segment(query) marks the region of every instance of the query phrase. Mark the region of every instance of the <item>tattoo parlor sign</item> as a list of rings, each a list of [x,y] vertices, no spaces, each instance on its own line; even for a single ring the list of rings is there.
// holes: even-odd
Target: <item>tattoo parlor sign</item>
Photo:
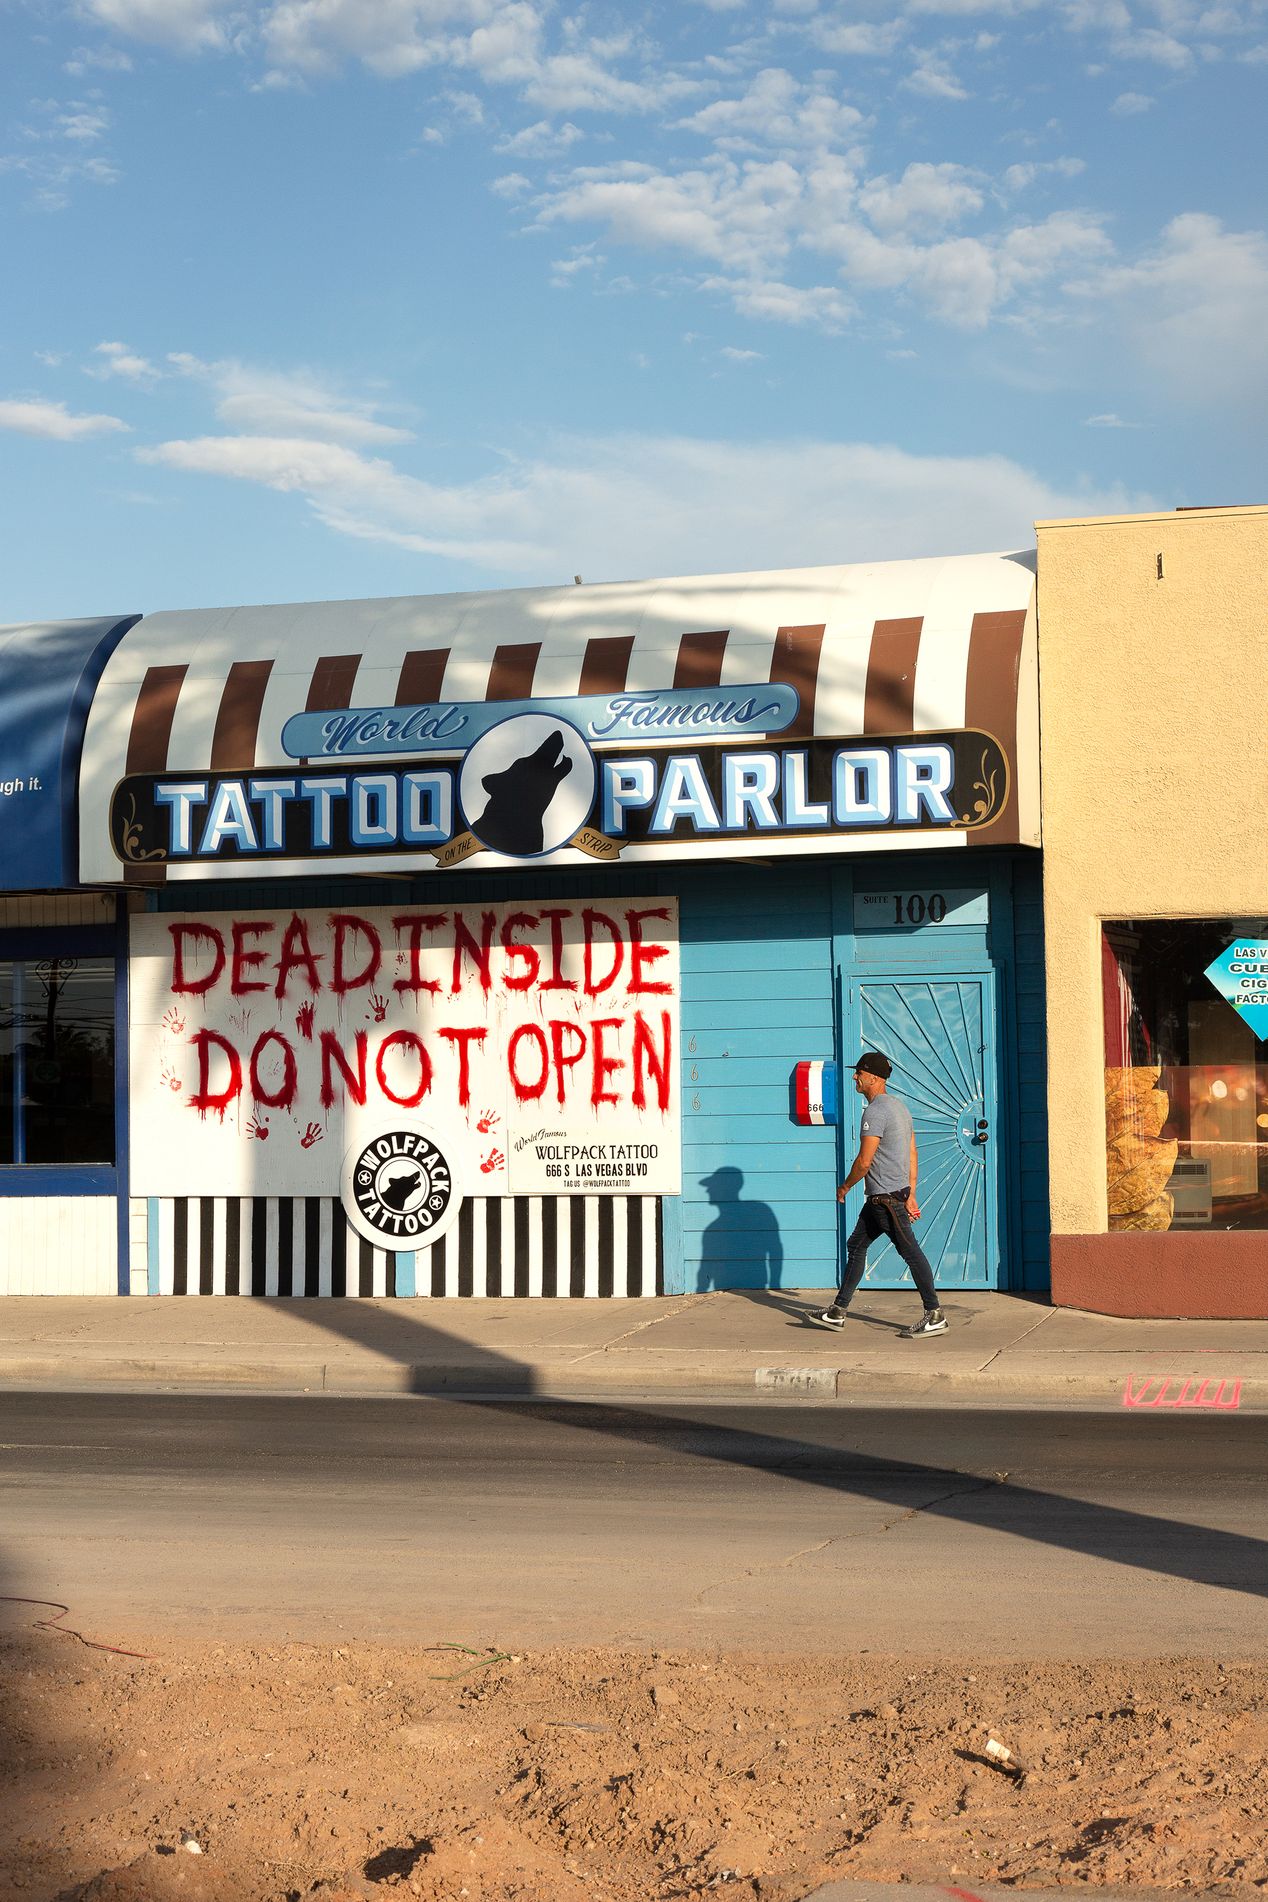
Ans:
[[[432,1217],[450,1219],[463,1195],[664,1194],[680,1190],[679,963],[676,901],[643,900],[592,905],[552,903],[152,914],[133,918],[131,941],[132,1190],[152,1196],[344,1196],[346,1207],[362,1191],[381,1244],[423,1246]]]

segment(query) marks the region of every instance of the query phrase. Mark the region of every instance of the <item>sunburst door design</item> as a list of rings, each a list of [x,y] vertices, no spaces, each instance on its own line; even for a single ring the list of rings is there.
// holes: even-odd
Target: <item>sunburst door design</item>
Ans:
[[[882,1050],[895,1066],[889,1089],[906,1103],[913,1116],[919,1160],[918,1200],[923,1214],[915,1229],[941,1287],[992,1287],[998,1284],[999,1225],[997,1195],[993,983],[980,978],[905,979],[894,982],[863,982],[859,987],[862,1047]],[[889,1243],[872,1251],[864,1284],[871,1287],[911,1286],[907,1272]]]

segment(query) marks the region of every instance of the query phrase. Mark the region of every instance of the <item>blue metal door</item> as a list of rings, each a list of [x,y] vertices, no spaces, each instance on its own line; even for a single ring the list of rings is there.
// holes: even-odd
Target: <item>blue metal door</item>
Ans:
[[[843,1078],[848,1090],[850,1066],[861,1047],[886,1053],[895,1068],[889,1089],[906,1103],[913,1116],[919,1163],[918,1199],[922,1214],[915,1229],[941,1288],[989,1288],[998,1286],[1000,1233],[995,1107],[995,980],[987,976],[855,980],[852,1017],[860,1042],[844,1053]],[[888,1242],[873,1247],[864,1282],[869,1287],[911,1286],[906,1269]],[[855,1096],[843,1119],[847,1164],[856,1151],[862,1098]],[[862,1190],[850,1196],[845,1218],[851,1227],[861,1204]]]

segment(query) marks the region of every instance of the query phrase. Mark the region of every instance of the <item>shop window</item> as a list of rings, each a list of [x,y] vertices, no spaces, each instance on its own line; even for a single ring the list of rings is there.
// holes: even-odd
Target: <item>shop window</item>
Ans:
[[[1108,1196],[1110,1230],[1268,1230],[1268,918],[1228,920],[1126,921],[1103,926],[1103,965]]]
[[[0,1165],[43,1168],[115,1163],[114,1094],[115,1046],[114,962],[109,958],[34,957],[0,960]]]

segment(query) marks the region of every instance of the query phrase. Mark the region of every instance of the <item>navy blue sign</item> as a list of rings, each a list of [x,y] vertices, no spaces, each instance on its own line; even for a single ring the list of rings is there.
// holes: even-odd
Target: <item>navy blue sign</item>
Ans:
[[[34,624],[0,629],[0,890],[61,890],[78,884],[76,806],[81,747],[91,697],[110,654],[137,616],[71,622]]]
[[[614,858],[628,845],[708,846],[722,838],[745,836],[769,844],[790,836],[826,839],[860,832],[973,829],[997,816],[1008,794],[1008,765],[996,740],[975,730],[844,740],[821,738],[782,746],[726,745],[678,750],[591,752],[578,729],[546,717],[537,704],[531,713],[505,716],[462,761],[419,760],[340,771],[326,765],[245,773],[135,775],[120,782],[111,805],[111,837],[124,862],[317,860],[430,851],[445,866],[485,849],[518,860],[547,857],[571,845],[600,858]]]

